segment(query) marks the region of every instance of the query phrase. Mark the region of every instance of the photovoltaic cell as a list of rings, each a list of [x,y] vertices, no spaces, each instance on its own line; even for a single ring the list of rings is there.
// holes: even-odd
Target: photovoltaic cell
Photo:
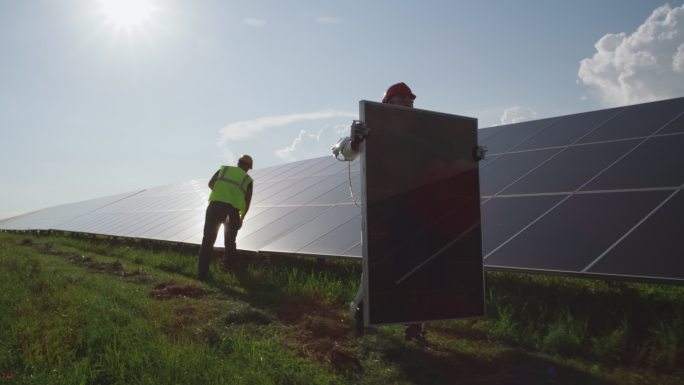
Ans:
[[[332,190],[338,189],[340,185],[344,183],[340,177],[330,176],[310,177],[312,179],[316,179],[317,182],[305,190],[286,199],[281,204],[296,205],[306,205]],[[336,202],[328,202],[331,203],[338,203]]]
[[[657,206],[669,193],[665,191],[579,194],[568,199],[515,238],[484,259],[489,266],[500,266],[553,271],[580,272],[612,244],[617,239],[624,234],[642,218]]]
[[[507,186],[526,174],[546,160],[560,151],[560,149],[548,149],[506,154],[501,156],[481,169],[481,177],[480,184],[481,194],[486,196],[493,195],[499,192]]]
[[[340,254],[342,256],[354,257],[358,257],[362,255],[362,243],[360,242],[355,245],[349,249],[345,251]]]
[[[490,164],[494,162],[495,160],[501,156],[503,155],[499,154],[497,155],[487,155],[485,159],[483,159],[479,162],[479,166],[480,170],[481,170],[486,167]]]
[[[346,222],[298,250],[297,253],[319,255],[339,255],[355,245],[361,242],[361,214]]]
[[[260,227],[258,231],[252,232],[249,235],[243,236],[239,232],[237,244],[239,248],[249,250],[258,250],[272,241],[286,234],[295,228],[305,223],[310,221],[328,208],[324,206],[300,206],[274,220],[262,227]]]
[[[297,208],[293,206],[289,206],[285,207],[271,207],[255,216],[251,217],[249,224],[245,223],[238,233],[238,241],[252,233],[256,232],[276,220],[290,213]]]
[[[307,170],[313,166],[313,162],[301,161],[290,163],[290,167],[286,167],[281,172],[274,175],[269,178],[271,180],[277,180],[281,181],[287,179],[295,177],[299,177],[306,174]]]
[[[582,139],[579,143],[586,143],[648,136],[665,125],[678,115],[684,110],[684,98],[670,100],[630,106],[616,116],[598,129]]]
[[[567,146],[572,144],[584,135],[598,127],[624,109],[624,107],[610,109],[566,116],[560,118],[548,127],[539,133],[523,143],[515,147],[515,151],[561,146]]]
[[[600,190],[669,187],[679,187],[684,181],[684,138],[684,134],[652,137],[627,155],[627,156],[587,185],[581,190]]]
[[[489,154],[503,153],[512,149],[526,140],[548,127],[555,122],[557,118],[545,119],[508,125],[504,126],[494,134],[488,138],[479,142],[487,146]]]
[[[683,112],[680,116],[671,122],[665,127],[660,131],[658,131],[657,135],[665,134],[680,133],[684,133],[684,114]]]
[[[495,134],[501,129],[506,126],[492,126],[494,127],[490,127],[478,129],[478,143],[482,144],[485,141]]]
[[[487,201],[482,207],[483,249],[483,254],[486,256],[498,246],[504,242],[563,199],[566,195],[543,195],[539,196],[524,196],[495,198]]]
[[[53,229],[61,224],[74,218],[86,215],[97,210],[134,195],[140,193],[140,191],[125,193],[84,201],[55,206],[17,216],[0,221],[0,229],[30,230],[33,229]]]
[[[588,272],[592,273],[644,277],[670,277],[684,280],[684,244],[682,237],[684,230],[684,192],[678,190],[676,195],[661,207],[591,268]]]
[[[266,251],[289,252],[296,252],[309,244],[313,241],[327,234],[360,214],[360,210],[352,205],[339,205],[332,207],[313,219],[292,230],[286,237],[282,237],[263,247],[262,250]],[[358,231],[361,231],[359,227]]]
[[[588,145],[572,146],[562,151],[528,175],[504,190],[501,194],[524,194],[558,192],[570,192],[574,191],[600,172],[621,156],[638,144],[639,139],[626,141],[608,142]]]

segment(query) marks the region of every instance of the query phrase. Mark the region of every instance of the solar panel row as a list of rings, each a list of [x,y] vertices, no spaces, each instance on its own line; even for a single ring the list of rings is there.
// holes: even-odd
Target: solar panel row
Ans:
[[[684,230],[684,212],[680,209],[684,179],[684,153],[679,150],[684,143],[684,98],[605,110],[482,130],[481,143],[488,146],[494,155],[481,165],[484,259],[486,267],[585,274],[616,275],[677,281],[684,279],[684,245],[676,235]]]
[[[684,243],[680,240],[684,229],[684,123],[684,98],[669,100],[482,129],[478,133],[480,143],[488,147],[489,155],[480,165],[484,263],[490,268],[596,275],[614,275],[672,281],[684,281]],[[251,171],[255,181],[253,204],[238,237],[238,248],[246,250],[319,255],[359,257],[361,253],[361,211],[351,199],[348,176],[358,198],[360,184],[358,163],[339,162],[330,156]],[[0,229],[54,229],[200,244],[208,189],[204,179],[44,209],[0,222]]]

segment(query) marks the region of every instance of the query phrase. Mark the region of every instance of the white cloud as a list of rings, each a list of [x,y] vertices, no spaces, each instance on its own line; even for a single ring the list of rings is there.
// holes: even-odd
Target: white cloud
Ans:
[[[262,27],[266,25],[267,24],[266,20],[257,18],[244,18],[243,21],[246,24],[250,26],[258,27]]]
[[[284,126],[304,121],[309,121],[333,118],[337,117],[356,118],[356,113],[334,110],[323,110],[319,111],[306,113],[298,113],[287,115],[262,117],[246,121],[241,121],[229,124],[220,130],[221,138],[219,145],[223,144],[228,140],[239,140],[249,138],[263,131],[264,129]]]
[[[684,44],[683,44],[678,47],[678,48],[677,52],[673,55],[672,67],[674,72],[679,73],[684,73]]]
[[[330,16],[320,16],[316,18],[316,22],[318,23],[325,24],[338,24],[342,21],[339,18]]]
[[[299,145],[303,142],[305,135],[310,137],[315,136],[307,133],[306,130],[301,130],[298,135],[293,141],[291,145],[275,151],[277,156],[287,161],[294,161],[293,153],[296,149],[298,145]]]
[[[636,31],[630,34],[624,32],[616,34],[606,34],[595,44],[596,52],[592,58],[586,58],[581,61],[578,73],[579,81],[597,91],[602,103],[606,106],[614,106],[638,103],[676,97],[684,95],[684,15],[684,5],[673,8],[667,4],[656,9]]]
[[[295,137],[290,145],[275,151],[275,153],[278,157],[287,161],[291,161],[298,160],[294,153],[305,152],[307,148],[314,147],[319,148],[322,144],[326,149],[330,148],[333,142],[323,134],[332,129],[334,134],[341,134],[349,132],[349,125],[346,124],[332,126],[328,125],[323,127],[315,134],[310,133],[306,130],[300,130],[298,135]],[[325,140],[321,141],[322,136]]]
[[[516,106],[505,109],[500,118],[500,124],[512,124],[534,119],[537,117],[537,113],[529,109],[525,110],[519,106]]]

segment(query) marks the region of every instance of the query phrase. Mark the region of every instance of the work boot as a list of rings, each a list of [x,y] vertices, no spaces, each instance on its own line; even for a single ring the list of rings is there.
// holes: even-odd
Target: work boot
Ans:
[[[223,272],[229,272],[231,269],[231,265],[228,259],[224,258],[222,263],[221,268]]]
[[[363,310],[362,306],[357,306],[356,310],[354,314],[355,324],[355,331],[357,336],[361,336],[363,335],[365,330],[364,323],[363,314]]]
[[[405,332],[405,341],[410,342],[408,341],[414,340],[419,343],[424,345],[428,343],[425,336],[425,331],[422,324],[412,324],[410,325],[406,325]]]

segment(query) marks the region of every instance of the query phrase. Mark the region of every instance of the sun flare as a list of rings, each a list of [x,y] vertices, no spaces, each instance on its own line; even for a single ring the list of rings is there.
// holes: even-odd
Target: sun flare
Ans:
[[[100,10],[105,18],[105,23],[113,26],[118,29],[125,29],[129,30],[135,28],[143,27],[145,23],[149,22],[155,12],[155,6],[148,0],[100,0]]]

